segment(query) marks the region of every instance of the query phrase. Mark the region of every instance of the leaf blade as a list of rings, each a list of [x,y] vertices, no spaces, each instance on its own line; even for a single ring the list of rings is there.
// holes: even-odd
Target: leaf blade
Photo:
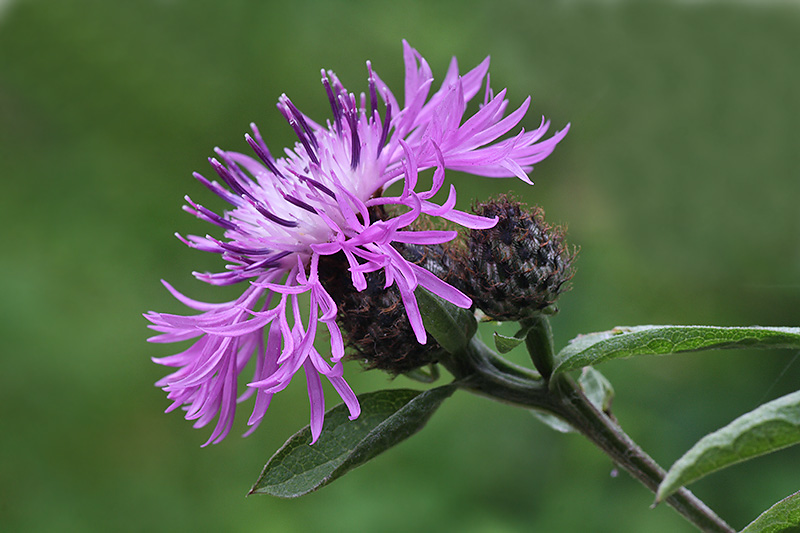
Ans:
[[[739,417],[726,426],[704,437],[672,465],[659,487],[655,501],[662,501],[681,487],[725,467],[796,444],[800,442],[800,390],[767,403]]]
[[[655,326],[617,327],[609,331],[589,334],[577,337],[558,353],[554,373],[570,371],[586,366],[591,366],[609,360],[641,355],[663,355],[686,352],[715,349],[750,348],[800,349],[800,328],[774,327]]]
[[[615,393],[610,381],[597,370],[591,367],[584,367],[578,380],[578,384],[587,398],[597,409],[606,413],[610,413],[613,399]],[[559,433],[571,433],[576,431],[573,426],[561,418],[548,412],[532,410],[531,412],[538,420]]]
[[[493,334],[495,345],[499,353],[502,354],[508,353],[525,341],[525,335],[520,337],[516,336],[508,336],[495,332]]]
[[[248,494],[266,494],[286,498],[298,497],[319,489],[409,437],[421,429],[444,400],[452,394],[457,387],[450,384],[425,391],[405,389],[393,389],[374,392],[358,396],[363,411],[358,419],[350,422],[347,409],[342,403],[326,413],[324,429],[316,443],[311,447],[311,433],[309,425],[295,433],[269,460]]]
[[[419,286],[415,294],[423,319],[423,323],[427,332],[449,353],[457,353],[464,349],[477,330],[477,322],[472,312],[457,306]]]
[[[578,382],[579,385],[590,402],[599,410],[606,413],[610,412],[615,393],[612,385],[608,379],[598,371],[592,367],[584,367]]]
[[[800,490],[773,505],[742,530],[741,533],[797,533],[800,529]]]

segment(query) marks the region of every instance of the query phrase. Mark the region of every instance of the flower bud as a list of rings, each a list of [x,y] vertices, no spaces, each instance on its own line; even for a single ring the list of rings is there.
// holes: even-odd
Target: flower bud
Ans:
[[[470,230],[460,255],[458,272],[461,279],[460,283],[479,309],[492,319],[503,321],[517,321],[535,316],[553,304],[561,293],[567,289],[567,282],[574,274],[572,263],[578,251],[567,247],[563,228],[546,225],[543,210],[538,206],[530,208],[506,195],[485,203],[480,203],[472,209],[477,215],[499,218],[495,227],[485,230]]]

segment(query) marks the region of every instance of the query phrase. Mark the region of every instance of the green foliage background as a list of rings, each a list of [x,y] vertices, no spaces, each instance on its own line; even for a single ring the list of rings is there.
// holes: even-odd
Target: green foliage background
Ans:
[[[328,117],[318,69],[331,67],[352,90],[366,87],[366,58],[399,94],[402,87],[401,38],[406,38],[428,59],[440,80],[453,54],[465,69],[491,54],[493,87],[508,87],[512,105],[534,95],[528,128],[544,113],[558,129],[571,121],[573,129],[554,155],[534,170],[534,188],[513,180],[466,179],[459,184],[461,204],[511,189],[527,201],[544,206],[551,221],[569,223],[571,241],[581,246],[578,274],[553,323],[558,345],[579,333],[641,323],[800,325],[800,7],[787,3],[465,0],[447,2],[172,0],[0,2],[0,211],[3,247],[0,256],[0,528],[4,531],[226,531],[691,532],[691,528],[666,506],[650,510],[651,496],[579,437],[552,433],[526,413],[459,393],[443,405],[424,432],[319,492],[295,501],[243,496],[272,452],[308,420],[303,380],[277,397],[256,434],[201,450],[209,430],[194,430],[177,413],[163,415],[168,401],[152,384],[165,373],[148,358],[168,354],[169,347],[145,344],[144,310],[183,311],[158,282],[162,277],[194,297],[220,300],[232,294],[203,286],[188,273],[219,268],[218,258],[186,249],[171,234],[212,230],[179,210],[184,193],[214,205],[190,171],[210,172],[205,161],[214,146],[245,151],[242,135],[254,120],[275,150],[292,142],[291,131],[273,105],[284,91],[311,117]],[[601,367],[617,388],[616,415],[637,441],[666,467],[701,437],[761,403],[799,388],[800,362],[784,370],[793,353],[732,351],[614,362]],[[721,472],[692,486],[701,498],[739,529],[776,501],[799,489],[800,450],[792,449]],[[351,363],[347,371],[357,392],[411,384],[402,378],[393,381]]]

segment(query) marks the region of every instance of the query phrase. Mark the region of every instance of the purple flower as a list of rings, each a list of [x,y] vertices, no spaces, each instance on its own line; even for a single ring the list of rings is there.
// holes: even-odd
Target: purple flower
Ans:
[[[302,366],[307,382],[313,440],[321,433],[324,415],[322,375],[333,385],[355,419],[361,413],[357,398],[343,378],[344,344],[336,320],[337,306],[320,281],[320,257],[339,253],[346,259],[354,289],[366,289],[366,273],[383,270],[388,287],[396,284],[417,340],[424,344],[427,337],[413,291],[421,286],[456,305],[469,308],[470,298],[424,269],[404,259],[392,243],[438,244],[453,240],[455,231],[409,229],[420,215],[440,217],[472,229],[491,228],[496,221],[455,210],[456,190],[451,184],[447,200],[441,206],[431,200],[444,184],[445,168],[491,177],[517,177],[529,183],[526,172],[552,152],[568,128],[542,141],[550,123],[543,121],[537,129],[497,141],[519,123],[528,109],[530,98],[506,117],[505,89],[495,95],[489,86],[488,58],[463,76],[454,57],[440,89],[428,97],[433,80],[429,66],[419,53],[404,42],[405,98],[403,107],[367,62],[369,95],[348,93],[333,73],[322,71],[322,81],[331,105],[333,118],[321,126],[300,112],[284,94],[277,105],[297,135],[298,142],[281,157],[273,157],[254,124],[246,139],[257,157],[216,149],[210,163],[222,183],[194,174],[198,180],[233,207],[219,215],[186,197],[186,211],[223,229],[224,239],[191,235],[179,238],[190,247],[219,254],[228,263],[223,273],[194,273],[198,279],[217,286],[249,281],[245,290],[237,300],[216,304],[197,302],[163,283],[179,301],[201,313],[187,316],[150,312],[145,315],[158,335],[148,340],[165,343],[196,339],[186,351],[153,361],[178,369],[158,382],[173,402],[167,412],[182,406],[197,428],[219,418],[207,444],[220,442],[231,430],[237,403],[255,395],[248,435],[263,419],[273,395],[286,387]],[[320,326],[330,333],[330,359],[317,352],[313,341]],[[254,357],[254,374],[242,396],[238,392],[239,374]],[[418,171],[435,168],[431,190],[417,191]],[[478,112],[464,120],[466,104],[483,89],[483,103]],[[398,214],[385,220],[375,218],[376,208],[392,205]],[[398,181],[404,185],[400,196],[383,196],[387,188]]]

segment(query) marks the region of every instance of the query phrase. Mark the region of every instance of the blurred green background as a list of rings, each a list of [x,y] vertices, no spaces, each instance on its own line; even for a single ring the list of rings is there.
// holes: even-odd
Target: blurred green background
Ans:
[[[303,380],[277,397],[261,428],[247,440],[233,434],[223,444],[201,449],[210,429],[194,430],[178,413],[162,414],[169,402],[152,384],[166,372],[148,359],[172,353],[172,347],[147,344],[143,311],[185,311],[157,282],[162,277],[195,298],[221,301],[230,294],[193,281],[190,271],[219,269],[218,257],[186,249],[172,233],[204,233],[212,228],[180,211],[184,193],[211,202],[190,172],[208,172],[206,158],[214,146],[245,151],[242,135],[255,120],[273,150],[292,142],[292,134],[273,104],[283,91],[314,119],[329,116],[318,69],[331,67],[353,91],[366,88],[366,59],[399,94],[402,90],[401,38],[406,38],[427,58],[440,81],[453,54],[466,69],[491,54],[493,87],[508,87],[512,105],[533,94],[528,129],[544,113],[558,130],[570,121],[573,129],[552,157],[535,167],[533,188],[514,180],[468,179],[459,184],[461,204],[508,190],[546,208],[550,222],[568,223],[571,241],[581,247],[578,274],[553,323],[559,346],[579,333],[642,323],[800,325],[800,9],[786,3],[663,2],[397,1],[40,1],[0,2],[0,208],[3,248],[0,258],[0,528],[4,531],[237,531],[680,532],[693,530],[668,507],[649,509],[653,496],[623,473],[613,478],[611,462],[577,436],[555,434],[524,412],[462,393],[447,402],[422,433],[319,492],[294,501],[244,496],[267,457],[308,420]],[[800,362],[787,367],[794,353],[732,351],[614,362],[600,368],[617,386],[615,413],[634,438],[666,467],[701,436],[765,401],[798,388]],[[799,486],[800,449],[790,449],[714,475],[691,488],[738,529]],[[414,383],[360,370],[350,362],[349,381],[358,392]]]

